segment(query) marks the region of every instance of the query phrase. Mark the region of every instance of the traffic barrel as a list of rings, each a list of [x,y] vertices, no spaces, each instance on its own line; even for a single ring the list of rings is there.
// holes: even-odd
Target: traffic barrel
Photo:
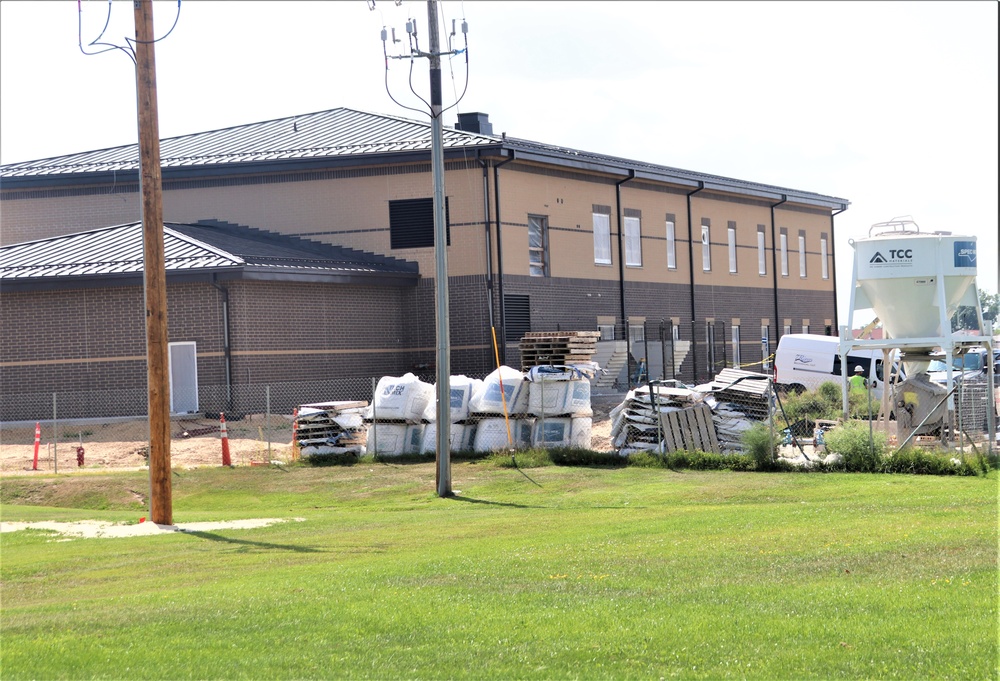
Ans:
[[[232,466],[231,461],[228,438],[227,428],[224,413],[220,413],[221,443],[222,441],[222,466]]]

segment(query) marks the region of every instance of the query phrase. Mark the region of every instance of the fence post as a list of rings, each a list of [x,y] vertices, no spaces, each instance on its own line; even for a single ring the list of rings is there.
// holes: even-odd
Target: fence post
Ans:
[[[674,324],[672,319],[668,328],[669,333],[670,351],[671,379],[676,381],[676,373],[677,369],[676,364],[676,348],[674,338]]]
[[[266,402],[265,426],[266,438],[267,442],[268,462],[272,460],[271,446],[270,425],[271,412],[270,401],[270,386],[269,384],[265,386]]]
[[[377,433],[377,415],[375,410],[376,394],[377,386],[376,377],[371,377],[372,393],[371,405],[372,409],[372,439],[375,444],[371,447],[373,458],[377,456],[377,448],[378,444]],[[366,437],[366,445],[368,444]]]
[[[54,392],[52,398],[53,439],[53,451],[54,473],[58,474],[58,432],[57,409],[57,393]]]

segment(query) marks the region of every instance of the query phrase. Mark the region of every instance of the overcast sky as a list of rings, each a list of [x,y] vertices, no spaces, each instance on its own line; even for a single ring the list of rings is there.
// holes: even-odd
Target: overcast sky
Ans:
[[[841,321],[846,324],[853,253],[847,239],[865,237],[872,224],[908,214],[925,230],[946,230],[978,237],[980,289],[998,292],[998,4],[994,2],[469,2],[441,2],[449,30],[452,18],[469,22],[469,89],[444,122],[453,126],[458,111],[488,113],[494,132],[637,160],[849,199],[850,209],[836,218],[837,282]],[[380,32],[384,25],[404,39],[407,16],[416,18],[421,49],[427,49],[427,3],[353,0],[338,2],[220,2],[185,0],[173,32],[156,45],[160,134],[167,137],[339,107],[420,118],[389,98]],[[137,142],[133,62],[119,50],[85,57],[78,44],[78,18],[85,47],[101,34],[110,3],[96,0],[46,2],[1,0],[0,15],[0,159],[3,164]],[[131,1],[115,0],[102,42],[120,45],[135,34]],[[420,106],[407,86],[409,60],[391,60],[388,89],[403,105]],[[465,87],[465,56],[445,62],[445,104],[453,103]],[[154,2],[155,34],[164,35],[175,21],[176,2]],[[418,64],[413,87],[426,94],[426,66]]]

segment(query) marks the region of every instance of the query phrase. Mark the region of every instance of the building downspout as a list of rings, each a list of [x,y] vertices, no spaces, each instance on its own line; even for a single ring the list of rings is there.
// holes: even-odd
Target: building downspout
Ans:
[[[775,348],[780,340],[780,334],[781,324],[779,314],[778,291],[778,268],[777,263],[778,241],[776,237],[775,214],[775,208],[787,202],[787,195],[782,194],[782,200],[777,203],[770,206],[771,229],[772,239],[772,259],[773,281],[773,294],[775,334]]]
[[[700,181],[697,189],[686,194],[687,216],[689,236],[689,257],[691,309],[692,331],[691,345],[690,346],[692,355],[693,379],[696,384],[698,382],[697,375],[698,368],[697,353],[697,346],[695,334],[696,315],[695,292],[695,283],[693,249],[693,226],[691,202],[691,197],[705,189],[704,182]]]
[[[836,262],[834,242],[834,217],[847,210],[847,204],[842,204],[841,209],[831,214],[830,219],[830,237],[829,246],[830,248],[829,255],[831,259],[831,275],[833,283],[834,308],[833,323],[833,329],[839,329],[838,318],[838,308],[836,276]]]
[[[226,411],[231,411],[232,405],[232,357],[230,340],[231,336],[230,329],[229,298],[229,292],[227,288],[220,286],[217,282],[217,275],[212,275],[211,285],[220,291],[223,297],[222,306],[223,346],[226,393]]]
[[[494,198],[497,235],[496,239],[497,253],[497,280],[500,311],[500,331],[498,343],[501,363],[506,366],[506,325],[503,283],[503,255],[501,229],[501,219],[499,181],[498,171],[500,167],[515,160],[516,154],[511,150],[511,157],[493,165],[494,181]]]
[[[485,278],[489,323],[490,327],[494,328],[494,314],[493,295],[494,291],[491,224],[489,206],[489,164],[480,157],[480,153],[477,149],[477,161],[482,169],[484,221],[485,231],[486,263],[486,273]]]
[[[616,195],[616,206],[618,226],[619,284],[620,312],[623,323],[624,334],[626,342],[626,380],[631,388],[632,361],[628,320],[626,313],[626,300],[624,286],[624,277],[623,222],[621,199],[621,186],[635,178],[635,171],[630,169],[628,177],[615,183]]]

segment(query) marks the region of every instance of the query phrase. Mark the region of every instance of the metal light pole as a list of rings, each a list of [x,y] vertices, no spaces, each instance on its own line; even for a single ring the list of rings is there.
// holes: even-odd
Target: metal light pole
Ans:
[[[436,0],[428,0],[429,53],[432,136],[432,169],[434,189],[433,198],[435,249],[435,284],[437,349],[436,354],[437,415],[436,468],[437,493],[440,498],[453,496],[451,481],[450,450],[450,343],[449,296],[447,257],[447,240],[445,220],[443,145],[442,122],[442,91],[439,43],[438,11]]]

